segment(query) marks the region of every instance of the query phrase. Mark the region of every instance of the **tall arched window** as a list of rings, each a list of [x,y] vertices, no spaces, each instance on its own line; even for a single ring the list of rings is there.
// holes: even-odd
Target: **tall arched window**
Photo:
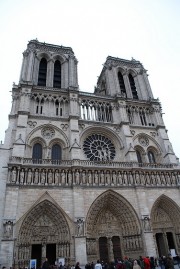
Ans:
[[[142,163],[142,159],[141,154],[139,150],[136,150],[136,152],[138,163]]]
[[[130,74],[128,75],[131,89],[133,97],[133,99],[138,99],[138,96],[135,84],[133,76]]]
[[[34,143],[32,157],[34,163],[40,163],[42,159],[42,145],[40,143],[36,143],[35,145]]]
[[[38,84],[40,86],[46,86],[46,82],[47,68],[47,62],[45,58],[42,58],[40,62],[39,69]]]
[[[126,98],[126,91],[123,77],[121,72],[119,70],[118,74],[118,78],[121,91],[121,92]]]
[[[156,163],[154,153],[152,151],[148,151],[148,155],[149,163]]]
[[[54,66],[54,76],[53,83],[53,87],[57,88],[61,88],[61,64],[59,60],[56,60]]]
[[[52,147],[51,157],[52,161],[60,161],[61,159],[61,146],[57,144],[54,144]]]

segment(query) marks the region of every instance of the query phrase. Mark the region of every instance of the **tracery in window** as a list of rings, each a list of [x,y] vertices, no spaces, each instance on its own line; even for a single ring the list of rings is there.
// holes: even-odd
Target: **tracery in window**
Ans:
[[[40,86],[46,86],[46,82],[47,68],[47,62],[45,58],[42,58],[40,62],[39,69],[38,84]]]
[[[118,78],[121,91],[122,94],[125,98],[126,96],[126,91],[123,77],[121,72],[119,70],[118,74]]]
[[[128,76],[131,89],[133,97],[133,99],[138,99],[138,96],[135,84],[133,76],[130,74]]]
[[[148,154],[149,163],[156,163],[155,156],[154,157],[154,152],[150,150],[149,149]]]
[[[41,101],[38,97],[36,100],[36,114],[43,114],[43,109],[44,101],[42,98]]]
[[[86,157],[92,161],[109,161],[114,159],[115,155],[115,148],[113,144],[110,139],[100,134],[94,134],[87,137],[83,144],[83,149],[86,156]]]
[[[36,143],[36,145],[35,143],[33,147],[32,158],[34,163],[40,163],[42,159],[42,145],[40,143]]]
[[[110,104],[109,103],[97,102],[86,100],[88,101],[84,100],[83,101],[81,104],[81,118],[85,120],[90,120],[107,122],[111,122],[112,120],[112,108]]]
[[[61,64],[59,60],[56,60],[54,66],[54,74],[53,83],[53,87],[57,88],[61,88]]]
[[[66,98],[59,98],[61,99],[56,99],[55,102],[55,115],[57,116],[61,116],[59,117],[63,116],[67,116],[66,115],[68,111],[68,102]]]
[[[139,113],[140,118],[141,122],[141,124],[147,126],[146,116],[144,111],[142,110],[140,110]]]
[[[58,144],[54,144],[52,147],[51,155],[51,159],[55,161],[58,161],[56,160],[60,161],[61,159],[61,146]]]

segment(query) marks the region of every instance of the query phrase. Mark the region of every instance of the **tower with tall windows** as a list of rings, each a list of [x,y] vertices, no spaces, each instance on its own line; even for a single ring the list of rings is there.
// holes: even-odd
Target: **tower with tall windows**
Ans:
[[[38,42],[38,40],[31,40],[23,54],[23,60],[19,83],[12,86],[12,107],[9,117],[9,125],[6,131],[4,144],[0,145],[0,191],[0,259],[2,264],[8,267],[13,266],[28,267],[30,259],[36,259],[38,267],[47,256],[51,264],[57,263],[59,258],[67,264],[73,265],[77,260],[83,265],[98,259],[108,262],[126,256],[137,259],[140,255],[156,256],[167,255],[171,249],[172,253],[180,254],[180,169],[178,160],[171,145],[162,117],[162,112],[159,100],[154,97],[148,79],[146,70],[140,62],[133,59],[129,60],[108,56],[104,64],[93,93],[82,92],[78,86],[77,61],[72,48]]]

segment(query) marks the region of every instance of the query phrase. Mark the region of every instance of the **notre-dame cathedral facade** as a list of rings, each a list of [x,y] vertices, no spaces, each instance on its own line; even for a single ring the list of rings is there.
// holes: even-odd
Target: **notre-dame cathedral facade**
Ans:
[[[0,144],[0,259],[2,265],[11,266],[27,267],[30,259],[36,259],[39,266],[46,256],[52,264],[59,258],[64,258],[66,263],[73,264],[77,261],[82,265],[100,259],[108,262],[124,256],[135,258],[141,255],[155,256],[166,255],[172,250],[180,255],[180,167],[168,137],[166,128],[163,121],[161,105],[158,99],[154,98],[148,79],[147,71],[140,62],[133,59],[129,60],[108,56],[104,64],[93,93],[79,91],[78,82],[77,61],[72,48],[43,43],[36,40],[31,40],[23,54],[23,59],[19,83],[12,86],[12,107],[9,117],[9,125],[6,131],[4,144]]]

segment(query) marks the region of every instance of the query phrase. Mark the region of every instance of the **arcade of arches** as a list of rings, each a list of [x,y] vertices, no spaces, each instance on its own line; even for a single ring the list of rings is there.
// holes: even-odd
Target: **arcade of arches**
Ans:
[[[171,199],[164,195],[160,196],[153,205],[150,218],[140,219],[131,204],[121,195],[109,189],[97,197],[90,207],[83,227],[82,233],[77,233],[77,223],[71,221],[61,208],[46,199],[33,207],[23,220],[17,238],[15,252],[15,262],[22,266],[27,266],[30,258],[37,259],[38,265],[40,265],[43,259],[47,256],[51,257],[49,262],[53,262],[58,257],[65,257],[67,262],[71,263],[75,263],[75,237],[86,237],[86,245],[87,261],[94,261],[99,258],[107,262],[126,255],[133,258],[142,255],[146,255],[146,247],[144,237],[145,233],[149,233],[153,234],[154,241],[157,248],[157,255],[166,255],[170,249],[175,249],[178,254],[180,251],[180,209]]]

